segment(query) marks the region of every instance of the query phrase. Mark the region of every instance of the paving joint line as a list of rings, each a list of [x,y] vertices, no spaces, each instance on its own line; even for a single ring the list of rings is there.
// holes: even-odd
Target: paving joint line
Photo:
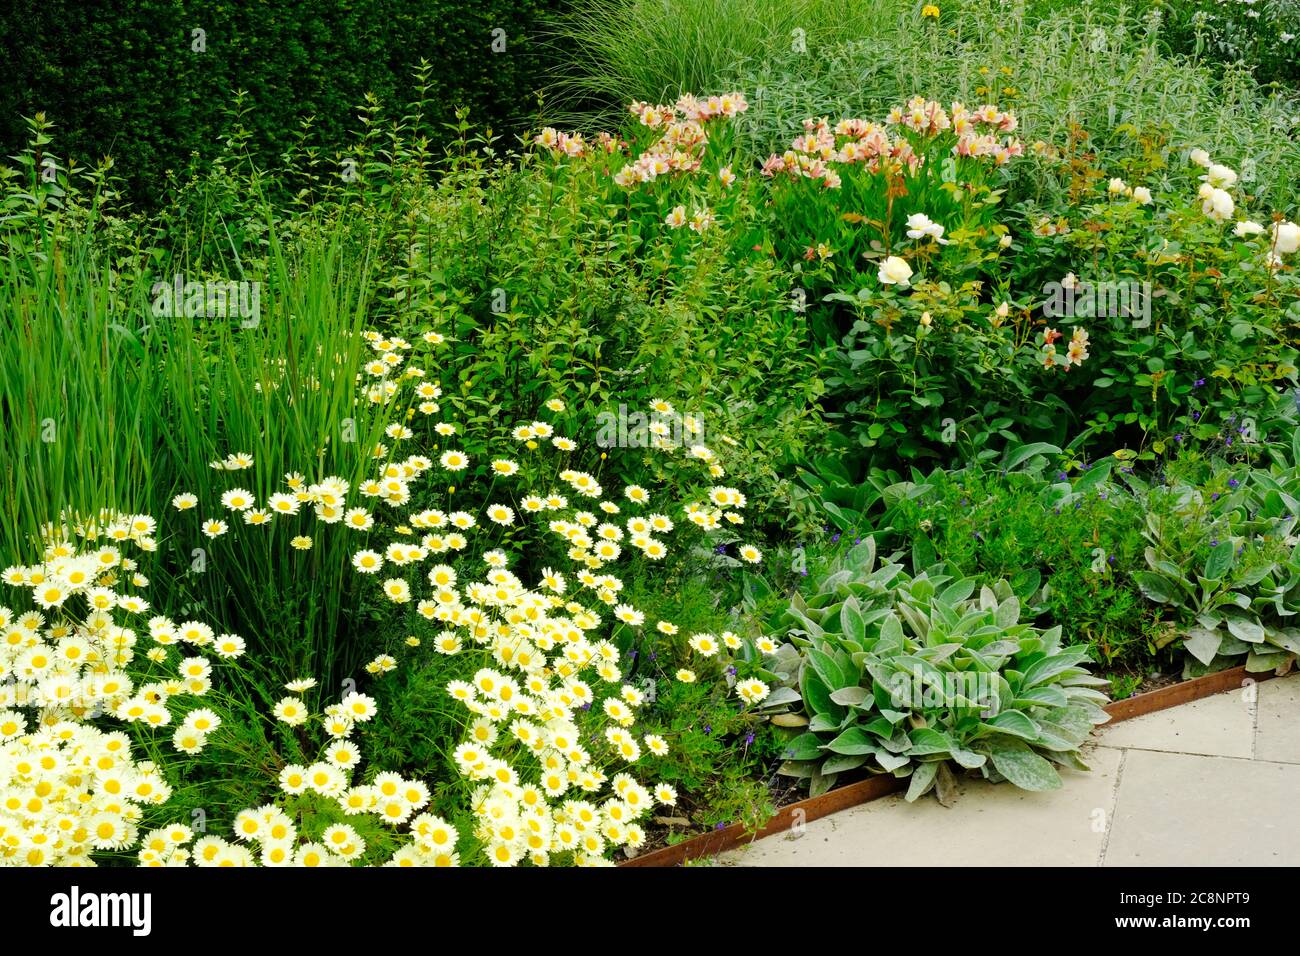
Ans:
[[[1223,759],[1272,764],[1283,766],[1300,766],[1300,761],[1273,760],[1250,757],[1219,754],[1208,754],[1129,745],[1124,747],[1109,747],[1105,749],[1118,749],[1125,754],[1131,750],[1154,753],[1201,758]]]
[[[1251,760],[1257,759],[1259,716],[1260,693],[1261,693],[1258,681],[1253,687],[1253,697],[1250,703],[1250,707],[1252,723],[1251,738]]]
[[[1099,868],[1105,866],[1105,859],[1114,825],[1116,820],[1121,783],[1127,759],[1127,749],[1121,749],[1121,755],[1119,764],[1117,768],[1115,784],[1113,789],[1111,804],[1097,864]]]

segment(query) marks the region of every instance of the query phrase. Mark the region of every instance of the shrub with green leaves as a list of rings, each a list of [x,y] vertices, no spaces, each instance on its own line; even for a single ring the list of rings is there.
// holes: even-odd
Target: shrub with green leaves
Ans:
[[[843,555],[838,569],[825,578],[812,599],[796,598],[780,620],[792,647],[779,660],[788,681],[762,702],[766,709],[800,704],[808,726],[787,743],[780,773],[807,779],[814,794],[830,789],[840,774],[860,769],[910,778],[907,798],[912,801],[934,788],[946,803],[953,784],[949,763],[1028,790],[1049,790],[1062,786],[1055,765],[1086,770],[1078,751],[1095,725],[1105,721],[1103,681],[1088,674],[1086,648],[1063,646],[1061,627],[1042,630],[1022,621],[1021,604],[1006,582],[976,590],[976,579],[955,577],[941,564],[913,576],[889,558],[877,566],[874,541],[869,537]]]
[[[1146,599],[1170,608],[1179,621],[1186,653],[1185,678],[1244,663],[1248,671],[1287,673],[1300,653],[1300,630],[1292,621],[1300,609],[1300,562],[1295,554],[1296,528],[1300,521],[1300,474],[1294,466],[1224,468],[1206,462],[1178,479],[1146,489],[1148,516],[1143,533],[1148,545],[1144,550],[1145,567],[1131,575]],[[1292,437],[1292,459],[1300,462],[1300,433]]]

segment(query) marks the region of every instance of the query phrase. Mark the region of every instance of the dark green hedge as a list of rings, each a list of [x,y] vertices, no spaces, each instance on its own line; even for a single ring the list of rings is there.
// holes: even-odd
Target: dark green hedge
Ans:
[[[169,170],[184,171],[194,153],[203,159],[216,153],[233,89],[248,90],[253,110],[247,121],[258,158],[269,165],[290,142],[305,114],[316,116],[314,141],[332,152],[358,129],[355,106],[372,91],[395,117],[416,94],[412,73],[423,56],[434,65],[435,123],[450,122],[458,105],[471,107],[471,120],[503,133],[525,125],[535,108],[541,73],[540,19],[558,9],[562,0],[223,0],[7,0],[0,8],[0,45],[7,60],[0,74],[0,150],[13,155],[26,139],[21,117],[43,111],[55,124],[55,153],[86,163],[110,154],[134,197],[147,203],[156,199]],[[194,29],[204,30],[205,53],[192,50]],[[505,52],[492,51],[495,29],[504,30]]]

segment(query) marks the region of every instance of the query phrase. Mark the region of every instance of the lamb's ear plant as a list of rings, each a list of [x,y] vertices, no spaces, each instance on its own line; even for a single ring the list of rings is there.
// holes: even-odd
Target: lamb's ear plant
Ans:
[[[807,780],[814,795],[828,790],[842,773],[860,770],[910,778],[907,798],[912,801],[934,789],[943,803],[953,798],[953,769],[975,771],[993,782],[1008,781],[1025,790],[1051,790],[1062,786],[1056,765],[1086,770],[1078,750],[1095,725],[1105,722],[1103,680],[1088,673],[1086,648],[1062,646],[1062,628],[1041,629],[1023,621],[1020,602],[1006,582],[977,589],[974,578],[954,578],[941,564],[913,576],[893,559],[877,563],[873,538],[850,549],[807,602],[796,596],[781,619],[790,643],[783,659],[794,681],[770,694],[763,705],[790,707],[797,716],[778,719],[784,725],[807,722],[787,743],[779,773]],[[798,667],[789,656],[797,651]]]

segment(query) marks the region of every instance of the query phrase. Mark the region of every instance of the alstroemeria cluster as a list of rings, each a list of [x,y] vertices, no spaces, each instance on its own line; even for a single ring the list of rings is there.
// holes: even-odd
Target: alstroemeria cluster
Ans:
[[[626,188],[653,181],[661,176],[680,173],[693,173],[699,169],[709,140],[706,124],[718,118],[732,118],[749,109],[743,94],[730,93],[701,100],[685,94],[672,106],[633,102],[628,109],[646,128],[662,131],[658,138],[631,163],[623,167],[613,178],[617,185]],[[725,185],[728,176],[721,173]]]
[[[772,154],[761,166],[764,176],[781,174],[820,181],[826,188],[838,188],[842,183],[843,167],[861,165],[874,174],[887,167],[915,173],[925,160],[906,134],[891,135],[891,125],[928,139],[947,133],[955,137],[951,150],[953,156],[986,159],[1000,166],[1023,153],[1023,145],[1013,137],[1002,138],[997,134],[1013,132],[1018,125],[1014,114],[987,105],[972,111],[954,102],[950,113],[938,103],[917,96],[904,107],[894,107],[884,125],[857,118],[841,119],[833,128],[827,119],[804,120],[804,132],[783,155]]]
[[[557,130],[552,127],[546,127],[533,139],[536,144],[554,155],[572,158],[589,155],[594,151],[611,154],[619,150],[623,144],[619,139],[604,131],[598,133],[593,144],[584,138],[581,133],[570,133]]]

